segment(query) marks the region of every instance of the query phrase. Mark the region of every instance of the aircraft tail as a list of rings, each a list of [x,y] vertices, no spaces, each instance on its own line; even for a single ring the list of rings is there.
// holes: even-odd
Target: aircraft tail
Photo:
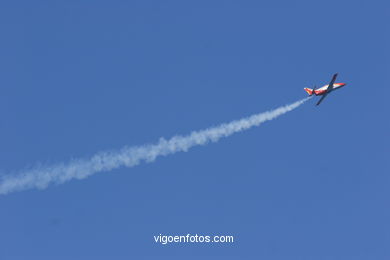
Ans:
[[[314,90],[310,88],[304,88],[304,89],[309,95],[310,96],[314,94]]]

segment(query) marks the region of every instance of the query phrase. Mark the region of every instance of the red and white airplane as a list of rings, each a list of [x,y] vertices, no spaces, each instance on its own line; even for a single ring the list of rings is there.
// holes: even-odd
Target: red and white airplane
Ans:
[[[322,96],[320,100],[318,101],[316,105],[318,106],[329,93],[346,85],[346,83],[335,83],[336,78],[338,74],[334,74],[332,79],[330,83],[328,85],[324,85],[323,87],[316,89],[316,87],[312,88],[314,89],[308,88],[304,88],[304,89],[310,96],[314,94],[317,96]]]

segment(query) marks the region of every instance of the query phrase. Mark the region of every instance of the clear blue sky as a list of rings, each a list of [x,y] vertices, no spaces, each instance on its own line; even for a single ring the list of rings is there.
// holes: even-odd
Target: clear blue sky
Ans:
[[[339,81],[348,83],[346,87],[331,95],[317,108],[314,100],[274,121],[213,144],[159,159],[154,163],[97,174],[87,179],[50,187],[43,191],[29,190],[0,197],[0,259],[157,259],[191,259],[191,257],[269,259],[390,259],[390,174],[389,73],[389,4],[384,1],[56,1],[6,1],[0,3],[0,163],[1,174],[11,173],[39,164],[65,162],[72,158],[86,157],[102,150],[118,149],[125,145],[140,145],[236,119],[283,105],[305,97],[304,87],[327,84],[333,73],[339,72]],[[161,233],[169,235],[194,234],[214,234],[235,235],[235,244],[179,244],[163,246],[154,242],[153,236]]]

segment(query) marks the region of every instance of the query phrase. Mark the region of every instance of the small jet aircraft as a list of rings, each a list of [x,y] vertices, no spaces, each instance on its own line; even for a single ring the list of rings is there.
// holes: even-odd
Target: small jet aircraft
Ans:
[[[317,96],[322,96],[316,105],[318,106],[329,93],[346,85],[346,83],[335,83],[336,78],[338,74],[334,74],[332,79],[330,83],[329,84],[317,89],[315,85],[313,89],[309,88],[304,88],[304,89],[311,97],[314,93]]]

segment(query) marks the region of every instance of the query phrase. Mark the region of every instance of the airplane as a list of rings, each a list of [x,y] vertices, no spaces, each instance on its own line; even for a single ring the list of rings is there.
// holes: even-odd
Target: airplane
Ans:
[[[329,93],[346,85],[346,83],[335,83],[336,78],[338,74],[337,72],[336,74],[334,74],[331,81],[328,85],[324,85],[323,87],[319,88],[317,88],[317,90],[315,85],[313,89],[309,88],[304,88],[304,89],[311,97],[314,93],[317,96],[322,96],[318,102],[317,102],[316,106],[318,106]]]

